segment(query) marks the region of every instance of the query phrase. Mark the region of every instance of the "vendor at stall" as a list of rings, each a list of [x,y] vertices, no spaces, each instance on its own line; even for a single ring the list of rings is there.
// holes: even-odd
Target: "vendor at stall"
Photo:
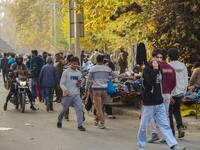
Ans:
[[[190,77],[188,88],[191,89],[195,89],[196,87],[200,87],[200,63],[199,62],[195,62],[193,65],[191,79]]]

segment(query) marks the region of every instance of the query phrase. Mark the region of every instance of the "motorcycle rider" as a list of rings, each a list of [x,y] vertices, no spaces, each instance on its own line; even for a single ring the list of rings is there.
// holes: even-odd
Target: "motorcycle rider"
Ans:
[[[7,104],[13,94],[16,95],[17,93],[17,91],[15,83],[16,73],[17,75],[20,71],[25,70],[27,70],[27,73],[31,74],[30,73],[30,72],[27,67],[23,62],[23,58],[22,56],[18,56],[16,59],[16,62],[14,63],[10,66],[10,70],[13,74],[11,78],[12,82],[13,81],[11,86],[10,89],[10,90],[7,96],[6,101],[4,105],[4,110],[7,110]],[[33,101],[31,92],[29,88],[27,90],[27,94],[30,101],[31,107],[30,105],[30,109],[35,110],[36,110],[36,109],[33,104]]]

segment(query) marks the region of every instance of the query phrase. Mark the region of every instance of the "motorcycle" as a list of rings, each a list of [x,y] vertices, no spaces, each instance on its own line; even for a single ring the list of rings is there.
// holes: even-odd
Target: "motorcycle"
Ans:
[[[85,67],[82,67],[81,73],[82,73],[81,79],[79,80],[82,80],[80,87],[80,94],[82,101],[83,99],[83,103],[85,106],[86,94],[87,94],[86,91],[85,87],[86,85],[87,78],[89,71],[94,65],[95,64],[92,64],[86,59],[84,63],[85,63]]]
[[[27,99],[27,91],[29,88],[29,78],[26,70],[19,70],[21,71],[15,74],[17,74],[15,80],[17,82],[13,83],[15,87],[16,92],[12,94],[11,99],[10,97],[10,102],[14,104],[17,110],[19,107],[22,114],[23,113],[25,112],[25,107],[26,103],[30,103],[29,102]]]

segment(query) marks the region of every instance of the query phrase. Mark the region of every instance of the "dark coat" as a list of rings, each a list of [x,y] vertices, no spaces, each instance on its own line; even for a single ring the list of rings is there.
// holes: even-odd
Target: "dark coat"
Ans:
[[[56,69],[53,65],[54,64],[50,64],[48,63],[42,67],[39,78],[39,81],[43,88],[44,87],[53,88],[57,85],[59,84],[59,80],[58,73]]]
[[[162,82],[161,79],[161,75],[160,70],[153,69],[153,68],[150,62],[144,69],[143,76],[143,89],[144,87],[143,94],[143,104],[146,105],[158,105],[164,102],[163,101],[161,86]]]

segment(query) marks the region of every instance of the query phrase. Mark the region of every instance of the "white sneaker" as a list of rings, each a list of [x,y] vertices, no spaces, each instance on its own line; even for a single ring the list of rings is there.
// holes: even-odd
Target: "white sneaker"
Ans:
[[[137,150],[145,150],[145,148],[142,148],[138,147]]]
[[[185,146],[182,146],[176,145],[172,148],[170,149],[172,150],[186,150]]]

